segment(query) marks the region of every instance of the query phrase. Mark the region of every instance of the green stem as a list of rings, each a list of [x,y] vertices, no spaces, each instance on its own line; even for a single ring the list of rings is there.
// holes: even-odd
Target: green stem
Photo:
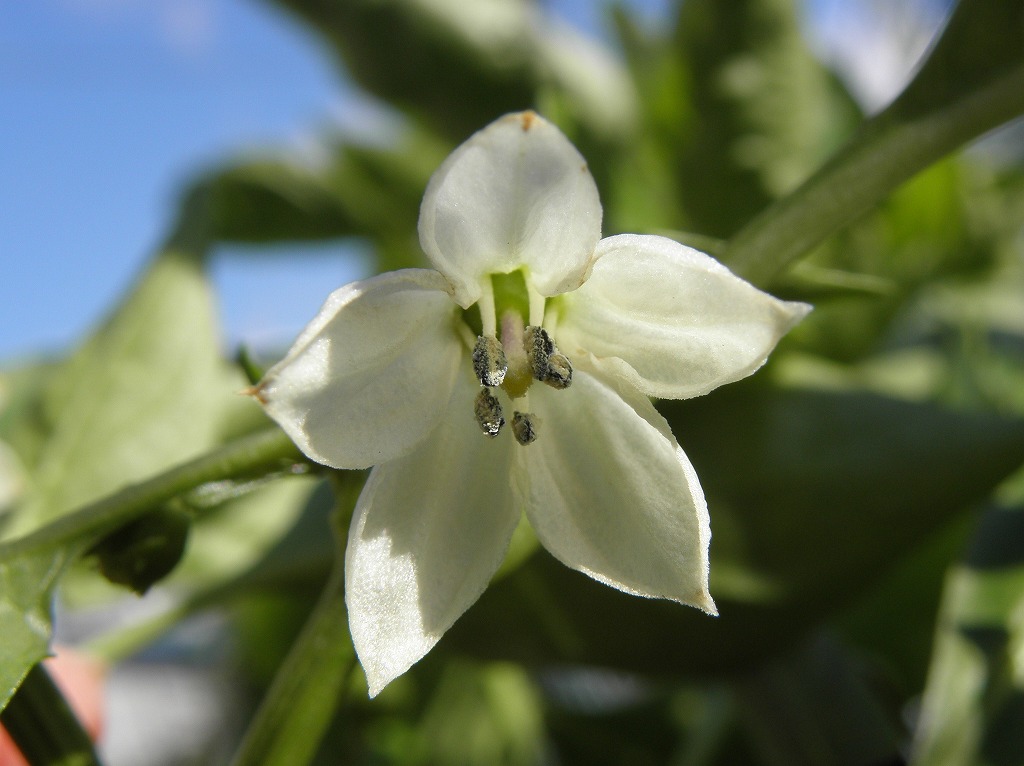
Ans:
[[[356,660],[349,639],[344,596],[343,564],[338,563],[318,603],[277,674],[265,698],[251,724],[232,762],[232,766],[302,766],[312,759],[336,710]]]
[[[89,738],[57,687],[41,664],[35,664],[15,694],[0,714],[0,721],[31,766],[99,766],[99,761]]]
[[[276,427],[246,436],[217,450],[143,482],[129,486],[65,516],[23,537],[0,544],[0,561],[44,548],[73,544],[86,547],[104,534],[140,516],[176,496],[209,482],[279,470],[305,459],[286,435]]]
[[[767,208],[731,239],[721,257],[733,270],[756,284],[767,285],[781,271],[833,233],[857,218],[906,180],[955,149],[1024,112],[1024,65],[963,98],[927,113],[904,116],[899,102],[867,122],[845,148],[793,193]]]

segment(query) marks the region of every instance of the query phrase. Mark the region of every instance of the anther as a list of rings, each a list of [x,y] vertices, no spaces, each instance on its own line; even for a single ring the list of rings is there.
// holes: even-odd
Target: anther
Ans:
[[[492,438],[497,436],[506,422],[503,416],[502,407],[497,399],[486,386],[480,391],[475,400],[474,407],[475,416],[478,424],[485,435]]]
[[[543,381],[546,376],[548,368],[548,358],[555,350],[554,343],[547,332],[540,326],[527,326],[524,335],[524,345],[534,379]]]
[[[538,326],[528,326],[524,335],[524,343],[531,370],[532,376],[537,380],[546,383],[556,389],[565,389],[571,385],[572,375],[572,367],[567,357],[559,353],[553,341],[547,331]]]
[[[564,389],[570,387],[572,380],[572,367],[567,357],[559,353],[554,353],[548,359],[548,374],[542,381],[555,389]]]
[[[522,445],[527,445],[535,441],[537,437],[536,428],[538,423],[534,415],[527,413],[523,413],[516,411],[513,416],[512,425],[513,433],[518,443]]]
[[[472,355],[473,369],[477,378],[483,386],[500,386],[504,380],[506,372],[508,367],[505,354],[501,344],[495,336],[478,336]]]

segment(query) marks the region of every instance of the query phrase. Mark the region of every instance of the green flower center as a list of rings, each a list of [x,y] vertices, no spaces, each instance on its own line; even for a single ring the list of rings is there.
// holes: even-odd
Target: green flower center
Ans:
[[[534,381],[541,381],[558,390],[568,388],[572,381],[572,367],[568,358],[559,352],[549,333],[541,326],[544,316],[545,298],[530,292],[523,273],[518,271],[508,274],[492,276],[478,307],[482,332],[477,336],[472,355],[474,372],[483,387],[474,404],[475,417],[483,433],[492,438],[498,436],[505,423],[502,405],[492,389],[499,388],[515,403],[520,403],[523,410],[514,411],[512,425],[513,434],[520,444],[530,444],[536,439],[538,419],[528,412],[528,391]],[[524,317],[528,317],[531,324],[526,324]]]

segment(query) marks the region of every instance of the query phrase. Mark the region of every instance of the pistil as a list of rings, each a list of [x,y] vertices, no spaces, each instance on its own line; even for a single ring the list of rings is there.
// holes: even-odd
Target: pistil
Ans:
[[[504,313],[501,319],[501,343],[508,366],[502,385],[503,390],[513,399],[517,399],[525,395],[533,379],[529,358],[524,343],[524,326],[522,318],[517,312],[510,310]]]

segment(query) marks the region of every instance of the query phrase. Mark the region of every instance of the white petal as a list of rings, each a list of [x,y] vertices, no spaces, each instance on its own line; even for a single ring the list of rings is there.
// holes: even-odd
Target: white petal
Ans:
[[[255,391],[270,416],[275,419],[308,457],[336,468],[366,468],[408,452],[434,429],[449,399],[464,350],[454,328],[456,306],[445,291],[445,281],[435,271],[410,269],[386,274],[347,285],[332,293],[313,321],[304,330],[284,359],[270,369]]]
[[[633,396],[632,407],[611,386],[578,367],[571,388],[561,391],[540,391],[530,398],[540,419],[536,441],[517,453],[517,489],[528,497],[527,515],[541,543],[563,563],[615,588],[641,596],[668,598],[717,614],[708,589],[710,526],[705,499],[692,466],[672,437],[667,424],[645,397]]]
[[[611,360],[625,378],[650,397],[687,398],[702,395],[719,386],[745,377],[761,366],[780,338],[811,310],[807,304],[781,301],[747,283],[710,256],[663,237],[626,234],[604,239],[597,246],[597,259],[590,278],[579,290],[561,298],[566,303],[557,338],[560,349],[571,357],[582,348],[602,359]]]
[[[427,653],[462,613],[479,598],[502,561],[520,515],[509,484],[510,451],[515,445],[510,433],[491,440],[480,431],[473,416],[473,398],[480,386],[468,375],[456,388],[450,409],[438,429],[415,452],[374,469],[359,500],[351,526],[346,557],[346,597],[351,634],[373,696]]]
[[[430,180],[420,209],[419,230],[421,245],[435,268],[451,282],[456,302],[467,308],[479,299],[481,281],[491,273],[506,273],[525,266],[531,286],[546,297],[574,289],[586,278],[600,234],[601,210],[597,189],[582,156],[556,127],[531,112],[506,115],[469,138],[443,163]]]

